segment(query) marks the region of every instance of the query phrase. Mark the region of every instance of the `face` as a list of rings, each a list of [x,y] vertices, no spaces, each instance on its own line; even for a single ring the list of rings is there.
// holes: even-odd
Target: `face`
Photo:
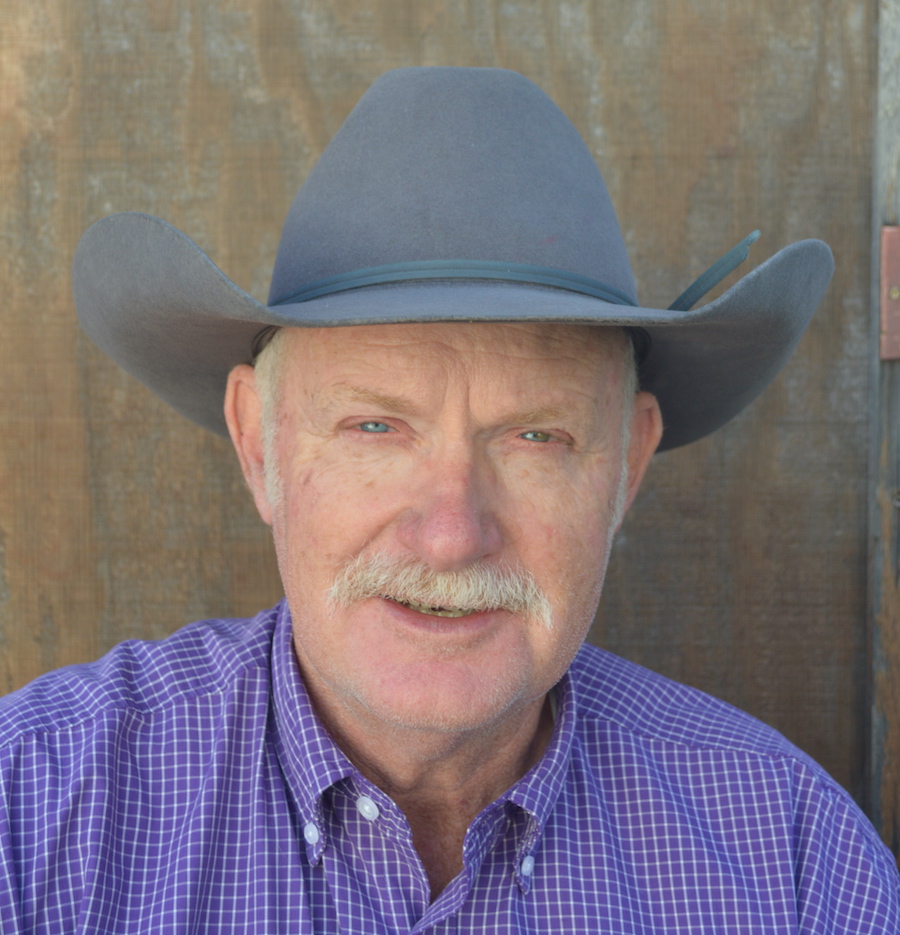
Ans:
[[[606,566],[623,463],[627,463],[629,503],[660,435],[659,411],[652,396],[641,394],[623,405],[624,335],[620,331],[579,326],[445,323],[291,330],[285,333],[275,436],[268,456],[280,482],[266,486],[260,402],[251,367],[236,368],[230,378],[225,410],[242,465],[263,518],[272,525],[280,570],[293,618],[296,656],[319,709],[347,712],[361,723],[453,731],[484,728],[536,702],[560,678],[582,642],[597,607]],[[434,615],[421,603],[368,594],[334,604],[328,592],[350,563],[375,557],[450,576],[470,569],[513,570],[537,586],[549,605],[550,623],[520,609],[450,607]],[[623,452],[623,416],[630,420],[630,442]]]

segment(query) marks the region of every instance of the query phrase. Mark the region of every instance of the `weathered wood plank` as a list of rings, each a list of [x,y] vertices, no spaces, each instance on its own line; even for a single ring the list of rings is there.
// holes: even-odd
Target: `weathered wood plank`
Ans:
[[[863,792],[864,631],[868,320],[871,8],[833,2],[785,6],[671,3],[658,7],[665,51],[618,43],[618,65],[636,75],[655,71],[656,77],[632,86],[604,146],[617,169],[616,194],[635,253],[644,299],[665,304],[724,249],[758,226],[764,236],[752,253],[755,260],[796,239],[818,235],[833,245],[837,260],[836,278],[794,360],[772,387],[732,425],[703,443],[661,457],[619,543],[594,638],[645,663],[717,694],[778,727],[818,759],[861,799]]]
[[[880,226],[900,224],[900,32],[900,4],[893,0],[881,0],[879,12],[879,62],[873,189],[872,338],[872,463],[870,522],[870,583],[872,686],[870,812],[884,838],[895,851],[900,853],[900,534],[900,429],[900,361],[879,361]]]

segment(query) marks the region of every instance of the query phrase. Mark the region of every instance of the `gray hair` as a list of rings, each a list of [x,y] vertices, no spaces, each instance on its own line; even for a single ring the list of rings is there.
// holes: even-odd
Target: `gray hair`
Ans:
[[[283,395],[283,365],[286,354],[286,329],[280,327],[257,355],[254,361],[256,387],[261,406],[261,421],[266,493],[272,513],[280,511],[283,505],[284,487],[275,451],[277,437],[280,407]]]

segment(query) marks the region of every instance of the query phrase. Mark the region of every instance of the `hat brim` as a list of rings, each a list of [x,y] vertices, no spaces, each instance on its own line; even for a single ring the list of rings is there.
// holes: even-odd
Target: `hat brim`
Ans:
[[[834,272],[831,250],[819,240],[800,241],[778,252],[709,304],[688,312],[617,305],[567,290],[507,282],[449,280],[378,285],[336,293],[298,304],[266,307],[235,285],[191,239],[159,217],[124,212],[92,224],[80,240],[73,263],[73,289],[79,320],[87,335],[116,362],[181,413],[214,433],[227,434],[222,405],[228,373],[236,365],[250,360],[253,339],[264,326],[321,327],[418,322],[459,321],[475,322],[544,321],[643,328],[650,336],[650,348],[640,368],[641,387],[658,397],[665,429],[659,451],[686,444],[713,432],[747,406],[769,383],[794,351]]]

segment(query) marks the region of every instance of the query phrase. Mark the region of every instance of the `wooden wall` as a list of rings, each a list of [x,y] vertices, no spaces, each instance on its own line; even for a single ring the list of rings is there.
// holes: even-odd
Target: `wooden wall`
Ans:
[[[823,763],[857,798],[864,798],[867,724],[866,537],[871,182],[876,3],[856,0],[478,0],[3,0],[0,10],[0,283],[3,289],[0,373],[0,690],[11,690],[46,669],[96,656],[124,637],[161,638],[191,618],[250,613],[281,596],[266,529],[257,520],[227,444],[180,419],[102,356],[77,330],[69,287],[70,258],[82,229],[112,211],[139,210],[161,215],[187,232],[242,286],[264,300],[283,215],[318,154],[372,79],[390,67],[424,64],[497,65],[522,71],[552,95],[579,127],[605,173],[627,237],[644,304],[667,304],[712,261],[755,227],[763,229],[752,263],[799,238],[819,235],[835,248],[838,272],[827,299],[789,368],[754,406],[713,438],[658,458],[615,550],[606,593],[591,639],[630,658],[719,695],[771,722]]]

